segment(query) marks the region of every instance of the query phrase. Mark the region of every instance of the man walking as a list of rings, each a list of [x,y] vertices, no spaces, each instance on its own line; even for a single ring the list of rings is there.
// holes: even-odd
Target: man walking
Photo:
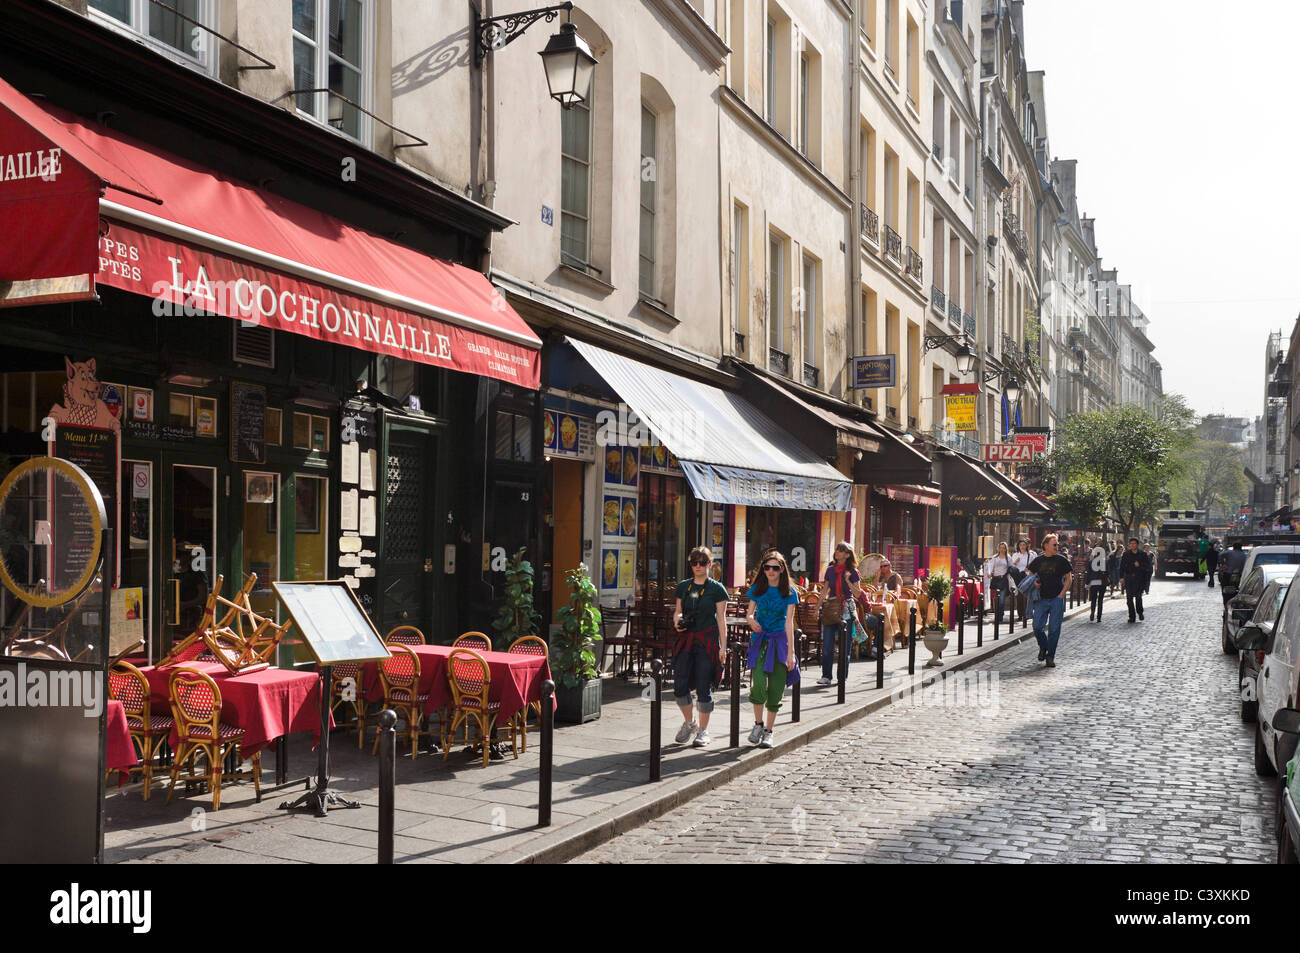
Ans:
[[[1123,580],[1129,616],[1128,623],[1134,623],[1140,619],[1144,619],[1142,597],[1148,573],[1149,559],[1146,555],[1138,551],[1138,541],[1135,537],[1128,540],[1128,548],[1120,561],[1120,574]]]
[[[1034,584],[1038,594],[1033,613],[1034,633],[1040,648],[1038,659],[1045,662],[1047,667],[1055,667],[1055,658],[1065,606],[1064,592],[1069,588],[1072,573],[1070,562],[1058,553],[1058,537],[1054,534],[1048,534],[1042,541],[1043,553],[1031,561],[1027,569],[1036,576]]]
[[[1221,591],[1225,605],[1230,597],[1224,586],[1230,585],[1236,588],[1240,582],[1240,574],[1248,558],[1248,554],[1242,549],[1242,544],[1240,540],[1236,540],[1229,551],[1223,554],[1222,558],[1224,578],[1221,582]]]
[[[1085,575],[1086,584],[1089,592],[1090,612],[1090,621],[1100,622],[1106,589],[1109,579],[1107,568],[1108,554],[1100,539],[1085,556],[1087,561]]]
[[[1211,541],[1206,557],[1208,584],[1210,588],[1214,588],[1216,570],[1220,554],[1218,540],[1216,539]]]

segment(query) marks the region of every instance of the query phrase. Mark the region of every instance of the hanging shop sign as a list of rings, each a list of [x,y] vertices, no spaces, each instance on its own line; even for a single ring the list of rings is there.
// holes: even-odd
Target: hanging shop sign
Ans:
[[[879,355],[856,356],[852,358],[852,389],[862,389],[891,388],[898,385],[897,364],[897,355],[893,354]]]
[[[1012,443],[1002,443],[998,444],[983,444],[981,454],[982,460],[986,462],[1031,462],[1033,458],[1033,448],[1030,444]]]
[[[945,412],[945,430],[960,431],[973,431],[977,429],[976,414],[978,395],[972,394],[945,394],[944,398]]]
[[[1044,433],[1022,432],[1017,432],[1013,437],[1013,443],[1030,446],[1036,454],[1041,453],[1046,453],[1048,449],[1048,434]]]

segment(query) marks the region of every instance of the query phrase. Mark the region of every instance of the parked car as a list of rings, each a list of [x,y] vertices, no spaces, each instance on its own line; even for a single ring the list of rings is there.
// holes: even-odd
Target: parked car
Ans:
[[[1272,776],[1289,761],[1294,752],[1296,736],[1276,730],[1273,723],[1275,716],[1280,710],[1297,707],[1297,697],[1300,693],[1297,678],[1300,674],[1300,617],[1300,596],[1291,599],[1289,589],[1274,627],[1271,647],[1262,660],[1256,683],[1258,703],[1254,761],[1257,775]]]
[[[1300,864],[1300,753],[1292,757],[1287,767],[1285,783],[1279,794],[1279,818],[1277,826],[1278,847],[1277,860],[1279,864]],[[1293,708],[1277,712],[1275,716],[1275,726],[1291,735],[1300,734],[1300,710]]]
[[[1273,564],[1300,566],[1300,543],[1288,544],[1263,544],[1254,546],[1246,550],[1246,560],[1240,573],[1232,573],[1223,568],[1219,572],[1220,589],[1225,606],[1225,616],[1227,611],[1226,605],[1235,594],[1241,583],[1255,566]],[[1219,564],[1223,565],[1222,555]]]
[[[1241,584],[1236,593],[1225,603],[1222,622],[1221,645],[1225,654],[1235,654],[1238,650],[1235,637],[1240,627],[1252,619],[1266,587],[1274,581],[1284,582],[1283,593],[1296,571],[1296,566],[1269,563],[1244,571]],[[1276,606],[1272,617],[1276,617]]]
[[[1243,722],[1255,722],[1258,713],[1257,677],[1264,657],[1272,646],[1275,623],[1293,574],[1288,573],[1282,578],[1273,578],[1265,587],[1248,622],[1244,622],[1234,633],[1234,648],[1241,648],[1237,683],[1241,696],[1241,718]],[[1262,574],[1271,570],[1275,567],[1261,567],[1254,572]],[[1258,631],[1262,635],[1258,636],[1251,629]]]

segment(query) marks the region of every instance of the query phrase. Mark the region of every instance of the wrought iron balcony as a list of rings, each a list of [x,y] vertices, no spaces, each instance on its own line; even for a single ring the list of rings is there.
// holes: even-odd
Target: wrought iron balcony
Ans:
[[[942,426],[937,426],[932,429],[932,436],[937,443],[977,459],[980,457],[980,446],[979,441],[968,436],[963,432],[945,430]]]
[[[962,314],[959,304],[955,301],[950,301],[948,308],[948,318],[951,323],[959,327],[961,326]]]
[[[936,285],[932,285],[931,292],[931,299],[932,305],[940,314],[944,313],[946,306],[946,297],[943,291]]]
[[[963,313],[962,318],[962,323],[963,331],[972,339],[975,337],[977,329],[975,317],[969,313]]]
[[[861,207],[861,224],[862,236],[869,242],[878,247],[880,242],[879,233],[879,218],[876,212],[863,203]]]
[[[1020,347],[1014,338],[1004,332],[1001,334],[1001,352],[1004,361],[1016,361],[1020,352]]]
[[[816,366],[805,363],[803,366],[803,383],[807,386],[814,388],[819,387],[819,370]]]
[[[888,258],[892,260],[897,264],[902,264],[902,240],[900,235],[888,225],[884,225],[885,245],[885,251]]]
[[[788,377],[790,368],[790,355],[775,348],[769,347],[769,370]]]
[[[918,287],[922,286],[923,278],[923,258],[909,245],[906,252],[906,260],[905,273]]]

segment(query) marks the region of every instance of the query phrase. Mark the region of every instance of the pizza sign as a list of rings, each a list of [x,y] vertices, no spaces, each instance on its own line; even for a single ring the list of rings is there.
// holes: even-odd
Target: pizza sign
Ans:
[[[985,444],[982,448],[982,459],[986,462],[1032,462],[1034,447],[1029,444],[1011,443],[1013,444]]]

